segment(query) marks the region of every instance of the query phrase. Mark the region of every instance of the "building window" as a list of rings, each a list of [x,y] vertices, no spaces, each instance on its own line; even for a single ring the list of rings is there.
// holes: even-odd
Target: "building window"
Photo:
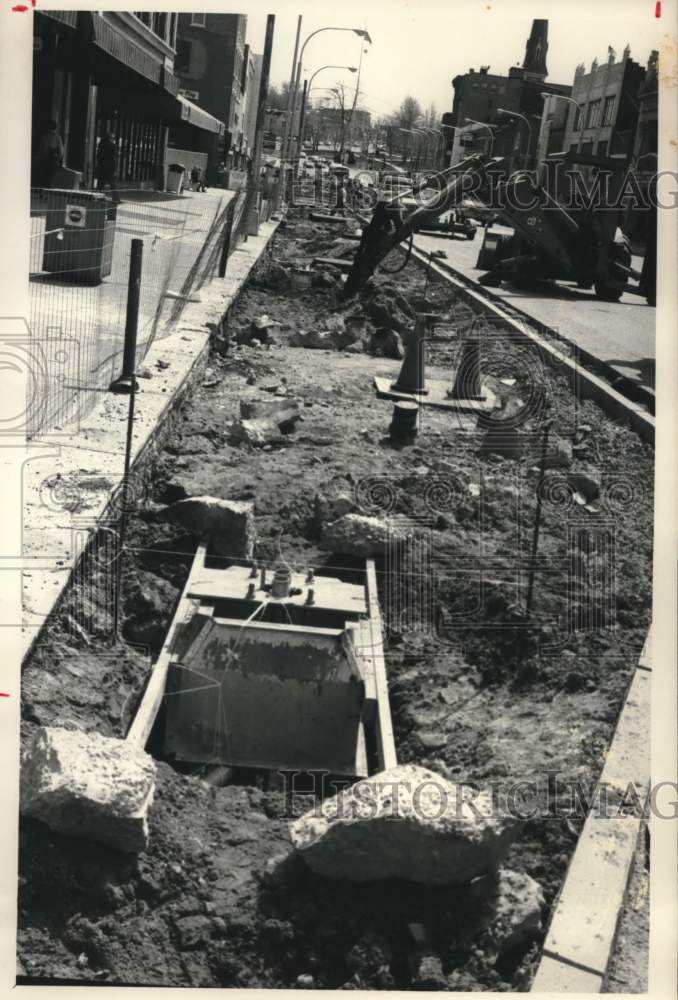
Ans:
[[[574,131],[581,131],[583,127],[584,111],[583,107],[578,107],[575,113],[575,120]]]
[[[176,50],[176,41],[177,31],[178,17],[177,13],[171,13],[170,18],[169,38],[168,40],[169,44],[172,48]]]
[[[590,103],[588,107],[587,128],[595,128],[600,124],[601,106],[601,101],[598,99]]]
[[[185,39],[178,39],[176,49],[176,54],[174,62],[174,70],[176,74],[188,74],[190,65],[191,47],[191,43]]]
[[[614,121],[614,112],[616,100],[615,94],[605,98],[605,101],[603,111],[603,125],[612,125]]]
[[[191,13],[191,20],[190,24],[194,27],[206,27],[206,13]]]

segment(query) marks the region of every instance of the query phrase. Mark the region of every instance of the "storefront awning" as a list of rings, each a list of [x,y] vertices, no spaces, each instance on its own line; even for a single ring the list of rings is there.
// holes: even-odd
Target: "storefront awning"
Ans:
[[[116,31],[102,18],[96,12],[92,15],[93,37],[94,44],[117,60],[146,78],[156,83],[160,83],[161,77],[161,63],[145,52],[131,41]]]
[[[40,16],[50,18],[75,29],[77,28],[78,10],[43,10],[45,9],[34,12]]]
[[[223,135],[225,130],[225,124],[181,95],[178,95],[177,102],[180,120],[203,130],[211,132],[218,135]]]

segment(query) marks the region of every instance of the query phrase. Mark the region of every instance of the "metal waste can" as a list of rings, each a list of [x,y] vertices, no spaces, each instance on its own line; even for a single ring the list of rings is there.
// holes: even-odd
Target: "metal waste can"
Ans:
[[[168,166],[167,189],[167,193],[181,193],[183,185],[185,173],[185,166],[178,163],[173,163]]]
[[[77,280],[86,284],[98,284],[111,273],[117,209],[116,205],[103,193],[58,189],[49,189],[47,198],[46,234],[44,242],[43,269],[65,279]]]
[[[480,269],[489,270],[497,264],[500,259],[501,247],[502,243],[506,238],[501,232],[489,228],[486,229],[482,245],[476,263],[476,268]]]

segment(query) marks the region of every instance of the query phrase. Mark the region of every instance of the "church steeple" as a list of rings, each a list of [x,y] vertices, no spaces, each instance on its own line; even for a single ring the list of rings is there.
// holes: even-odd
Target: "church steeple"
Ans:
[[[533,19],[531,32],[527,42],[523,67],[526,76],[542,80],[547,76],[546,56],[548,48],[548,20],[540,19]]]

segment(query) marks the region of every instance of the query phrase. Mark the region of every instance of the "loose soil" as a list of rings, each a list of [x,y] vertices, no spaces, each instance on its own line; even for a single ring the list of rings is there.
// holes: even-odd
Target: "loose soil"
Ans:
[[[190,565],[197,542],[155,517],[164,504],[190,494],[254,501],[258,560],[273,560],[279,551],[297,568],[353,565],[321,547],[318,495],[348,495],[357,511],[389,514],[415,527],[422,542],[422,573],[435,583],[431,602],[421,602],[421,576],[399,581],[378,564],[390,693],[399,763],[418,763],[479,788],[530,783],[549,793],[547,810],[527,821],[505,864],[538,880],[546,895],[545,926],[573,851],[585,812],[569,805],[573,784],[585,798],[597,778],[650,619],[653,450],[589,401],[575,409],[567,382],[546,369],[535,371],[535,358],[500,329],[491,330],[493,387],[501,396],[525,399],[536,383],[549,400],[560,451],[574,444],[572,469],[597,482],[601,494],[586,508],[554,477],[544,495],[533,616],[527,623],[522,610],[536,505],[537,434],[529,456],[516,459],[485,452],[476,421],[431,409],[422,410],[419,435],[412,445],[394,447],[387,435],[393,404],[375,398],[372,376],[396,377],[401,362],[357,350],[312,350],[288,346],[296,330],[323,330],[328,314],[341,310],[335,282],[305,290],[291,287],[282,264],[325,251],[338,239],[336,231],[291,218],[222,327],[203,383],[187,403],[138,500],[125,551],[124,642],[112,648],[107,638],[106,569],[90,558],[24,672],[23,738],[39,724],[72,726],[125,736]],[[527,990],[540,953],[538,940],[498,960],[484,945],[473,890],[423,889],[401,881],[358,887],[317,879],[300,862],[283,885],[262,877],[269,858],[289,850],[288,806],[278,781],[251,773],[220,789],[160,762],[149,849],[137,859],[55,834],[35,820],[20,821],[19,970],[33,982],[47,980],[193,986],[290,987],[300,984],[326,988],[414,988],[412,923],[421,923],[443,967],[436,989]],[[455,332],[469,329],[474,317],[450,288],[412,263],[398,275],[377,274],[376,283],[392,301],[396,294],[449,320],[450,328],[428,346],[428,376],[448,379],[460,347]],[[262,448],[229,445],[228,427],[239,415],[239,399],[283,390],[301,402],[303,419],[283,440]],[[237,347],[238,336],[264,312],[282,325],[268,343]],[[586,539],[605,528],[612,561]],[[424,613],[414,620],[403,612],[419,600]]]

